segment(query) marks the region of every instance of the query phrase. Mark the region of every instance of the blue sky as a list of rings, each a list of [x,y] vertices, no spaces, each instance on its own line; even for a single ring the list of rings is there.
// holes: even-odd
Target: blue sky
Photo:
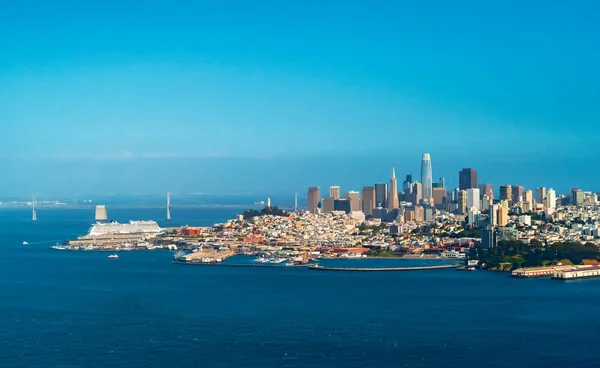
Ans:
[[[118,2],[24,1],[0,4],[0,35],[0,64],[0,172],[0,192],[15,194],[93,192],[160,192],[166,190],[190,192],[304,191],[306,186],[340,184],[350,190],[388,179],[392,164],[400,175],[418,173],[421,153],[431,152],[434,178],[444,175],[450,185],[457,185],[457,172],[463,167],[476,167],[483,182],[552,186],[564,191],[575,185],[598,191],[596,129],[600,116],[600,27],[596,19],[600,6],[594,1],[557,2],[535,1],[306,1],[302,2],[258,1],[181,2],[177,1]],[[150,181],[147,172],[159,170]]]

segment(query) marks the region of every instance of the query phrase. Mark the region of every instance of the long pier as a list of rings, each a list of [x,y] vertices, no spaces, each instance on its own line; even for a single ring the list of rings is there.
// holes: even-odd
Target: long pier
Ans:
[[[339,267],[326,267],[318,265],[312,265],[308,267],[310,270],[329,271],[412,271],[427,270],[444,269],[457,268],[463,265],[460,264],[453,264],[449,265],[429,266],[408,267],[388,268],[371,268]]]

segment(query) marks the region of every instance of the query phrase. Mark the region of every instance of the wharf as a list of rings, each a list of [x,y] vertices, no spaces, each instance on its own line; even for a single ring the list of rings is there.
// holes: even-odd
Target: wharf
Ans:
[[[449,265],[429,266],[408,267],[390,268],[370,268],[336,267],[326,267],[318,265],[312,265],[308,267],[310,270],[329,271],[412,271],[427,270],[444,269],[457,268],[463,265],[461,264],[453,264]]]

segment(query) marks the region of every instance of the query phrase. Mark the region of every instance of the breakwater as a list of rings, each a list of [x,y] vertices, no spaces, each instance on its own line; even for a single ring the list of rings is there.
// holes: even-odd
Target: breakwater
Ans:
[[[370,267],[368,268],[346,267],[326,267],[318,265],[312,265],[308,267],[310,270],[329,271],[409,271],[430,270],[441,269],[458,268],[463,264],[452,264],[450,265],[426,266],[409,267],[377,268]]]

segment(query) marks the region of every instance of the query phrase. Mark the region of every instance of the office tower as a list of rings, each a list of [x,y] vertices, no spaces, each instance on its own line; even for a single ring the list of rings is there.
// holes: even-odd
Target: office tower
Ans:
[[[361,210],[360,201],[360,195],[358,191],[348,191],[345,196],[350,202],[350,211],[352,212],[359,211]]]
[[[397,181],[395,175],[395,170],[393,167],[392,172],[392,176],[390,180],[390,183],[388,201],[387,206],[388,212],[390,212],[395,209],[399,207],[398,193],[397,188]]]
[[[523,201],[524,193],[524,187],[522,186],[517,185],[513,185],[511,189],[511,196],[512,194],[511,204],[513,205]]]
[[[489,219],[488,224],[493,227],[497,225],[497,213],[499,206],[497,205],[491,205],[490,208],[489,215]]]
[[[108,219],[107,214],[106,206],[104,205],[97,205],[95,211],[95,220],[98,222],[106,221]]]
[[[318,187],[309,187],[308,192],[308,210],[310,213],[317,214],[319,211],[319,203],[321,199],[320,192],[320,188]]]
[[[423,206],[417,205],[415,206],[414,207],[414,214],[415,212],[414,220],[417,221],[421,222],[425,221],[425,210]]]
[[[532,205],[533,203],[533,194],[532,190],[526,190],[524,196],[524,202],[527,202]]]
[[[477,223],[481,220],[481,213],[478,209],[472,208],[471,207],[468,211],[467,220],[467,224],[470,226],[472,226]]]
[[[467,209],[472,210],[470,209],[475,209],[476,211],[480,211],[481,206],[480,197],[480,193],[479,188],[470,188],[466,190],[467,194]]]
[[[433,188],[433,194],[434,206],[437,208],[443,208],[447,200],[446,199],[447,194],[446,189],[442,187],[443,188]]]
[[[386,208],[387,206],[387,184],[383,183],[377,183],[375,185],[376,207],[381,207]]]
[[[460,191],[460,189],[459,188],[455,188],[452,192],[450,196],[451,200],[454,201],[458,201],[458,195]]]
[[[403,183],[403,192],[408,193],[413,182],[412,175],[413,174],[407,174],[404,182]]]
[[[445,177],[440,177],[438,183],[438,187],[443,188],[447,187],[445,185]]]
[[[413,182],[411,186],[411,192],[408,196],[408,197],[413,205],[416,205],[420,203],[423,198],[423,187],[422,183],[417,182]]]
[[[496,246],[496,240],[495,231],[493,227],[494,226],[488,225],[482,232],[482,238],[481,242],[483,249],[488,249],[497,247]]]
[[[486,194],[483,195],[482,204],[482,211],[486,211],[489,210],[493,203],[493,200]]]
[[[338,186],[331,186],[330,189],[330,197],[334,199],[339,199],[340,197],[340,187]]]
[[[376,206],[376,201],[375,188],[371,186],[365,186],[364,188],[363,186],[362,199],[362,209],[365,215],[367,216],[372,215],[373,210]]]
[[[505,184],[501,185],[499,190],[500,196],[500,200],[512,201],[512,186],[508,184]]]
[[[478,185],[478,187],[480,190],[480,195],[482,199],[486,194],[493,202],[494,196],[494,189],[492,184],[484,183],[486,184],[482,184]]]
[[[464,190],[459,190],[457,199],[458,205],[458,213],[461,214],[466,214],[467,208],[467,192]]]
[[[421,182],[423,186],[423,197],[427,202],[432,196],[432,187],[433,182],[432,177],[432,170],[430,154],[429,153],[425,153],[422,158],[421,169]]]
[[[331,212],[335,210],[335,199],[331,197],[327,197],[323,199],[322,204],[322,211],[323,213],[327,213]]]
[[[536,203],[540,204],[544,204],[545,203],[544,201],[547,195],[547,191],[545,187],[538,187],[536,190]]]
[[[497,224],[501,227],[503,227],[507,225],[508,223],[508,209],[504,207],[499,207],[497,211]]]
[[[463,168],[459,173],[459,188],[460,190],[464,190],[472,188],[477,188],[477,173],[474,169],[470,168]]]
[[[351,202],[350,200],[346,198],[341,198],[343,199],[335,199],[334,202],[334,210],[337,211],[342,211],[346,213],[350,213],[351,211]]]
[[[579,205],[583,204],[584,200],[584,193],[581,189],[575,188],[571,190],[570,195],[570,204],[573,205]]]

